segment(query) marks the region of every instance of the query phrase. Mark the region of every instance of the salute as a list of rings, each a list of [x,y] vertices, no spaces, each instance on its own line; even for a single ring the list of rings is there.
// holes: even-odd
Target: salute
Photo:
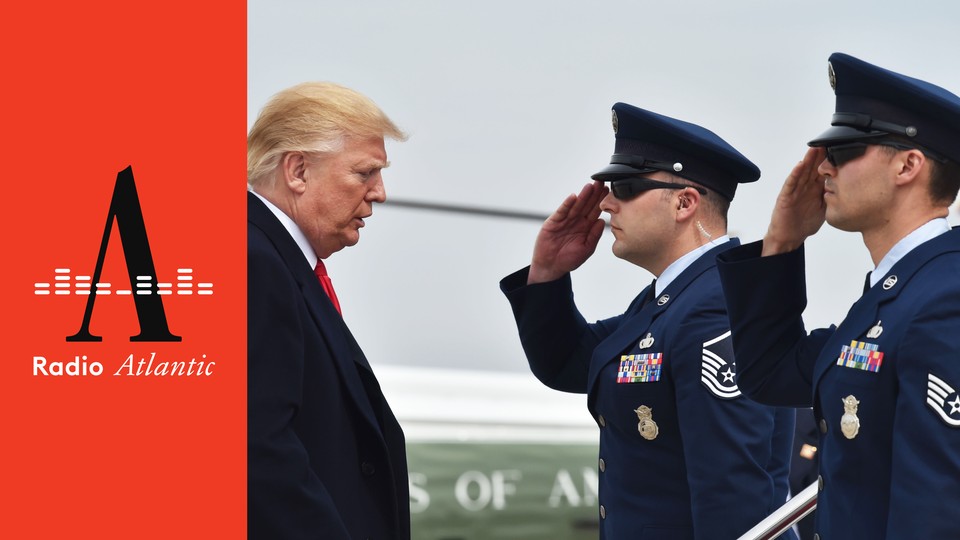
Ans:
[[[960,186],[960,98],[944,89],[838,53],[830,56],[830,82],[837,95],[832,127],[810,143],[811,148],[784,183],[764,241],[724,252],[718,264],[730,315],[740,390],[755,400],[774,405],[813,406],[819,429],[820,488],[816,524],[819,538],[960,538],[960,525],[953,511],[960,506],[960,349],[960,231],[951,231],[945,218]],[[860,232],[875,264],[862,295],[839,326],[806,333],[801,316],[805,306],[803,241],[818,230],[824,221],[843,231]]]
[[[562,391],[583,393],[600,430],[599,482],[600,538],[736,539],[786,500],[793,411],[759,405],[742,397],[734,381],[735,368],[728,323],[715,266],[715,255],[739,243],[727,236],[727,211],[739,183],[757,181],[761,171],[719,136],[701,127],[618,102],[612,110],[617,143],[610,165],[592,177],[611,185],[587,184],[578,196],[571,195],[544,224],[536,241],[531,266],[503,279],[500,286],[511,303],[531,370],[547,386]],[[600,212],[610,213],[614,255],[657,275],[656,282],[639,292],[624,313],[589,325],[574,305],[570,274],[592,255],[604,228]],[[631,298],[641,287],[626,283]]]

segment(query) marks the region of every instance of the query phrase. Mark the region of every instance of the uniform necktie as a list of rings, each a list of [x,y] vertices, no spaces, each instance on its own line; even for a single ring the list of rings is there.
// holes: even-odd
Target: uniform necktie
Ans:
[[[656,278],[654,278],[648,288],[647,293],[641,304],[641,308],[651,301],[653,301],[656,296]]]
[[[328,275],[323,261],[318,259],[315,269],[315,273],[320,283],[336,310],[342,315],[341,308],[337,296],[333,287],[331,279]]]
[[[867,272],[864,284],[863,293],[864,294],[868,293],[867,292],[871,287],[871,280],[872,270],[871,272]]]

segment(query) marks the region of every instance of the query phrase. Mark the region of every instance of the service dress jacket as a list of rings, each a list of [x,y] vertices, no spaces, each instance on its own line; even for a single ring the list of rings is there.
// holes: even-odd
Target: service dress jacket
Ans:
[[[384,396],[365,356],[327,296],[295,241],[267,207],[254,194],[248,194],[248,525],[249,539],[363,539],[388,540],[410,538],[408,479],[404,435]]]
[[[735,365],[724,304],[715,267],[716,254],[739,242],[732,240],[703,254],[670,283],[659,297],[645,301],[653,293],[646,287],[622,314],[589,325],[575,306],[569,274],[556,281],[526,286],[528,267],[501,280],[501,287],[512,306],[524,350],[534,375],[549,388],[588,395],[587,405],[600,430],[599,481],[600,536],[604,539],[735,539],[786,502],[790,448],[794,427],[792,410],[759,405],[741,396],[734,382]]]
[[[821,540],[860,538],[869,539],[960,538],[960,396],[956,393],[960,386],[960,230],[955,229],[919,245],[900,260],[854,304],[840,326],[806,332],[801,315],[806,305],[803,249],[761,258],[761,241],[721,254],[719,268],[730,314],[741,391],[756,400],[777,406],[813,406],[819,430],[819,490],[815,527]]]

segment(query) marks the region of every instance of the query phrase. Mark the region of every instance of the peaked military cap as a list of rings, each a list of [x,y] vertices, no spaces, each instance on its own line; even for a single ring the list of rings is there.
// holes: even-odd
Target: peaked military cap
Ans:
[[[834,53],[829,57],[828,68],[829,79],[836,96],[836,110],[831,123],[832,127],[810,142],[809,146],[827,146],[845,142],[868,141],[892,135],[898,135],[951,160],[960,161],[960,97],[936,85],[887,70],[842,53]]]
[[[729,144],[711,131],[699,126],[652,112],[624,103],[616,103],[613,107],[613,126],[616,138],[615,151],[608,166],[592,176],[593,179],[605,182],[637,176],[656,171],[666,171],[705,186],[729,200],[733,199],[738,184],[757,181],[760,176],[760,169]]]

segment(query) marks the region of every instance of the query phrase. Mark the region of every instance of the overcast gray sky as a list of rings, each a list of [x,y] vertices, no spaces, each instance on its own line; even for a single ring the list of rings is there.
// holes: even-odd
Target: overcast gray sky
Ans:
[[[407,143],[387,143],[392,166],[385,172],[387,197],[548,213],[607,162],[614,147],[609,108],[619,100],[710,128],[760,166],[761,181],[741,187],[730,211],[730,230],[746,242],[761,238],[782,179],[805,151],[805,143],[828,126],[835,102],[827,80],[826,58],[836,50],[960,93],[960,2],[919,0],[909,2],[775,1],[489,1],[481,3],[448,1],[364,1],[248,0],[248,126],[273,92],[306,80],[330,80],[364,92],[412,136]],[[347,320],[372,363],[510,370],[527,370],[508,304],[498,290],[498,279],[528,263],[539,223],[413,210],[385,205],[376,207],[356,246],[337,253],[327,261]],[[864,274],[873,267],[858,235],[825,228],[807,243],[809,307],[807,328],[839,322],[861,291]],[[589,321],[620,313],[652,276],[612,255],[608,231],[594,256],[572,276],[578,304]]]

